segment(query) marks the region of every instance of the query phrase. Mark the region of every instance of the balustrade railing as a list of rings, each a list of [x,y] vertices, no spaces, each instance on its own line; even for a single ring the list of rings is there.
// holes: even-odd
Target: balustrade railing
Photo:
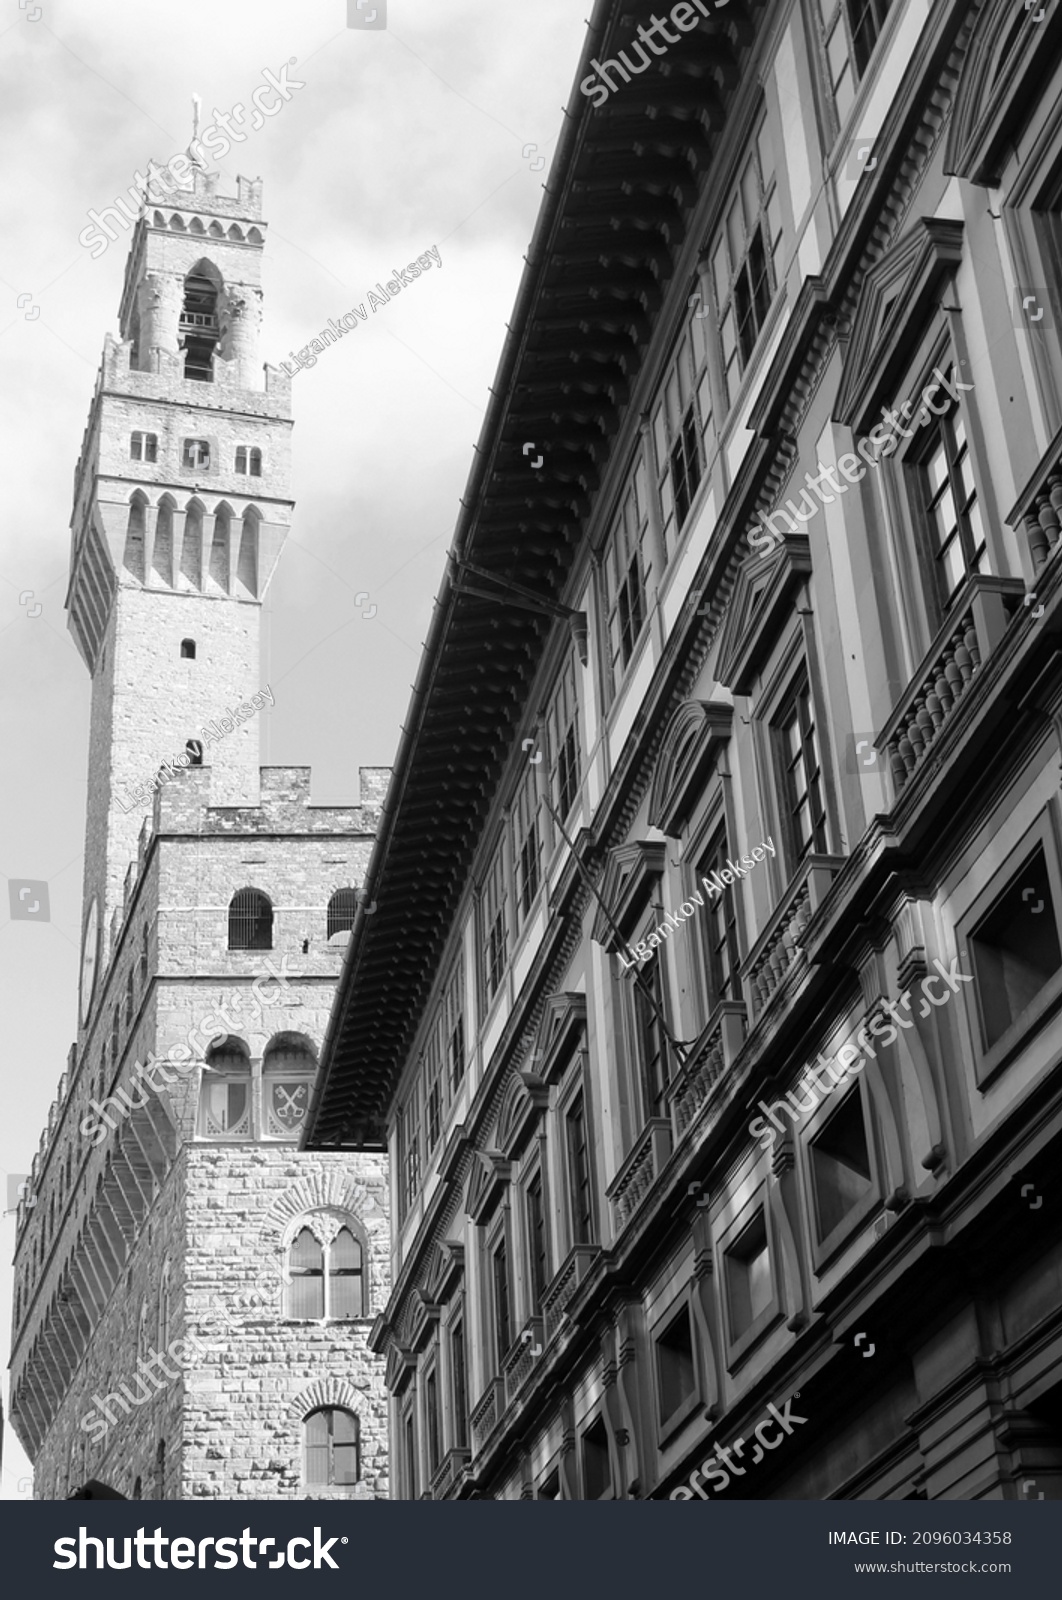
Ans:
[[[743,965],[742,972],[748,993],[752,1020],[756,1021],[800,955],[804,931],[844,863],[845,858],[825,855],[810,855],[805,861]]]
[[[666,1163],[671,1153],[671,1125],[669,1119],[655,1118],[648,1122],[607,1192],[611,1208],[614,1235],[618,1235],[625,1227],[639,1207]]]
[[[1002,637],[1025,588],[1020,579],[972,575],[958,593],[946,619],[889,720],[874,744],[884,752],[897,797],[957,710],[979,671]]]

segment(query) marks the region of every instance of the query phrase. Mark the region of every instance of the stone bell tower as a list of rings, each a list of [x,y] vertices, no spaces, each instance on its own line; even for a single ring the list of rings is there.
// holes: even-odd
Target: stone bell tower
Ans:
[[[276,697],[260,675],[260,607],[290,525],[291,378],[261,361],[262,185],[240,177],[236,196],[219,195],[215,177],[196,169],[190,188],[146,191],[125,273],[118,339],[108,338],[75,478],[69,622],[92,679],[79,1026],[19,1212],[10,1418],[35,1465],[35,1494],[60,1499],[93,1478],[131,1498],[370,1498],[387,1495],[386,1399],[380,1362],[368,1349],[368,1332],[389,1291],[387,1156],[304,1155],[297,1149],[337,979],[390,774],[363,767],[359,805],[311,807],[308,769],[259,767],[260,714]]]

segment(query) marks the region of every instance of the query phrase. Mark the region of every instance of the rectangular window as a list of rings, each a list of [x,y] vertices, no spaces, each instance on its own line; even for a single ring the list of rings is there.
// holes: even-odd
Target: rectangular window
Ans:
[[[412,1408],[406,1414],[404,1433],[404,1449],[407,1498],[416,1500],[418,1492],[415,1425]]]
[[[582,773],[581,748],[578,725],[578,701],[574,657],[570,654],[557,682],[546,718],[546,736],[549,766],[549,787],[553,805],[562,822],[566,821],[574,805]]]
[[[453,1423],[454,1443],[456,1448],[466,1448],[468,1440],[468,1408],[465,1339],[463,1321],[454,1323],[450,1339],[450,1359],[453,1411]]]
[[[935,424],[919,468],[924,522],[928,535],[936,576],[937,598],[945,611],[969,574],[988,571],[986,543],[972,467],[969,444],[958,401]]]
[[[782,219],[772,151],[762,119],[742,170],[727,203],[723,219],[710,251],[711,279],[720,349],[724,395],[728,408],[732,405],[765,321],[778,284],[777,274],[781,263]]]
[[[659,390],[660,397],[652,416],[652,425],[666,557],[671,558],[705,468],[708,453],[715,439],[702,317],[695,315],[683,334]]]
[[[982,1049],[988,1052],[1030,1008],[1062,966],[1056,908],[1043,847],[1039,844],[985,915],[981,917],[967,937],[980,1019]]]
[[[838,122],[843,125],[853,102],[857,83],[862,79],[884,24],[892,0],[819,0],[822,44]]]
[[[650,1119],[667,1116],[666,1093],[670,1078],[669,1050],[663,1025],[664,1005],[663,953],[659,950],[655,959],[641,967],[641,982],[630,986],[634,1017],[635,1045],[641,1076],[645,1116]]]
[[[447,1065],[450,1095],[455,1094],[464,1076],[465,1064],[465,1043],[463,1017],[464,993],[464,959],[459,959],[454,968],[445,992],[442,1021],[443,1031],[443,1049]]]
[[[525,774],[516,797],[512,819],[513,841],[513,858],[517,927],[521,926],[528,916],[539,888],[541,852],[537,782],[536,770],[532,765]]]
[[[527,1241],[532,1312],[537,1314],[540,1308],[542,1296],[549,1279],[549,1270],[542,1174],[537,1172],[529,1185],[526,1195]]]
[[[426,1155],[430,1158],[441,1135],[443,1120],[443,1082],[439,1030],[436,1024],[429,1035],[424,1057],[425,1102],[426,1110]]]
[[[651,569],[647,551],[648,515],[647,484],[644,464],[639,459],[630,477],[607,542],[604,564],[610,659],[613,684],[620,680],[641,635],[647,616],[647,596],[650,591]]]
[[[399,1170],[399,1200],[403,1218],[419,1193],[421,1168],[420,1086],[417,1082],[398,1118]]]
[[[610,1497],[612,1488],[610,1454],[607,1431],[603,1420],[599,1416],[582,1436],[582,1455],[584,1498],[590,1500]]]
[[[496,1359],[499,1371],[511,1344],[511,1312],[509,1266],[507,1245],[503,1240],[495,1249],[491,1258],[491,1275],[493,1290],[493,1297]]]
[[[157,434],[136,431],[131,436],[130,457],[134,460],[149,463],[157,463]]]
[[[809,852],[825,852],[827,848],[827,828],[820,754],[809,682],[802,676],[775,725],[781,770],[783,794],[791,863],[794,870]]]
[[[705,951],[709,1014],[721,1001],[740,999],[737,976],[740,959],[737,931],[735,898],[732,884],[726,884],[721,894],[705,895],[705,909],[700,924]],[[721,875],[729,855],[725,828],[721,828],[713,837],[697,869],[699,877],[719,882],[722,878],[712,879],[713,872]]]
[[[809,1163],[818,1241],[821,1245],[856,1211],[864,1205],[873,1192],[874,1186],[861,1092],[857,1084],[847,1094],[809,1146]]]
[[[505,867],[503,848],[499,845],[483,886],[481,904],[483,949],[484,953],[484,977],[487,1001],[491,1000],[500,986],[508,961],[508,921],[506,899]]]
[[[440,1417],[437,1370],[433,1368],[428,1374],[425,1383],[425,1412],[429,1474],[433,1476],[439,1465],[441,1457],[441,1424]]]
[[[698,1391],[692,1327],[689,1306],[686,1302],[656,1340],[656,1366],[660,1424],[665,1424],[694,1400]]]
[[[201,439],[184,439],[182,447],[182,464],[185,470],[209,469],[211,461],[211,455],[209,442]]]
[[[569,1203],[573,1244],[586,1244],[593,1240],[592,1183],[584,1100],[581,1093],[573,1103],[565,1118]]]
[[[774,1297],[765,1216],[762,1208],[725,1253],[725,1271],[731,1340],[736,1342],[751,1331],[754,1325],[770,1305]]]

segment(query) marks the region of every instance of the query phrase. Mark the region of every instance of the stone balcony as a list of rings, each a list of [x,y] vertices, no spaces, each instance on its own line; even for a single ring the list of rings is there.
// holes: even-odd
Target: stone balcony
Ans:
[[[930,749],[955,714],[980,669],[1001,640],[1025,589],[1021,579],[971,575],[960,589],[945,620],[874,745],[885,754],[896,798],[919,768]]]
[[[430,1481],[431,1499],[436,1501],[446,1499],[454,1488],[460,1481],[470,1461],[470,1452],[466,1447],[450,1449],[445,1455]]]
[[[509,1350],[503,1362],[504,1393],[506,1406],[513,1404],[520,1391],[531,1375],[543,1351],[543,1318],[536,1315],[529,1320]]]
[[[746,1008],[742,1003],[726,1001],[717,1006],[698,1045],[669,1087],[667,1094],[671,1115],[674,1144],[678,1143],[744,1044]]]
[[[578,1244],[572,1248],[543,1295],[542,1308],[545,1342],[549,1343],[560,1325],[566,1308],[600,1252],[600,1246],[593,1244]]]
[[[470,1419],[473,1455],[478,1455],[496,1427],[505,1408],[503,1378],[497,1377],[490,1381],[483,1395],[473,1410]]]
[[[834,878],[845,864],[845,857],[813,854],[807,857],[742,966],[741,973],[749,1003],[751,1021],[755,1023],[801,954],[801,941],[806,927],[829,891]]]
[[[664,1118],[652,1118],[648,1123],[630,1151],[619,1172],[606,1192],[611,1208],[613,1236],[618,1237],[636,1212],[669,1159],[671,1151],[671,1120]]]

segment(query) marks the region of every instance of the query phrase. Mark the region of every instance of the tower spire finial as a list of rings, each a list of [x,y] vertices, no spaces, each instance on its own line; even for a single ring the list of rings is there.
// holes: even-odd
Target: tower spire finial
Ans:
[[[200,126],[201,98],[197,93],[193,92],[192,96],[193,114],[193,122],[192,137],[187,152],[188,157],[193,166],[200,170],[205,170],[206,163],[194,148],[198,139]]]

